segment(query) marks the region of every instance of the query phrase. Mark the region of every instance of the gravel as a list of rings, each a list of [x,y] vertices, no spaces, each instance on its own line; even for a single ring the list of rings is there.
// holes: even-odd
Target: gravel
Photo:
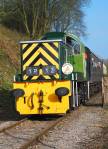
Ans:
[[[15,127],[5,131],[6,132],[0,133],[0,149],[18,149],[30,140],[36,135],[40,134],[40,132],[54,122],[52,121],[43,121],[33,120],[35,121],[29,120],[27,120],[23,122],[22,123]]]
[[[65,119],[54,127],[55,128],[51,130],[47,133],[48,134],[39,139],[39,143],[33,146],[32,146],[28,148],[41,149],[108,149],[108,111],[107,109],[103,109],[101,105],[101,95],[99,95],[94,98],[91,99],[87,104],[87,106],[83,106],[78,109],[79,110],[72,111],[72,113]],[[0,133],[0,147],[1,149],[8,148],[13,148],[13,143],[15,143],[16,141],[15,149],[23,143],[21,140],[22,138],[26,139],[31,136],[33,136],[34,130],[38,130],[36,126],[31,121],[27,126],[27,122],[24,128],[25,128],[21,130],[19,127],[9,133],[7,132],[4,134]],[[13,123],[21,119],[15,112],[12,103],[12,98],[8,97],[9,98],[5,98],[3,94],[0,93],[0,128],[1,128],[8,125]],[[43,123],[42,127],[45,127],[43,125],[47,125]],[[17,133],[17,138],[15,138]]]
[[[50,148],[59,149],[108,149],[108,110],[103,109],[101,105],[101,96],[99,95],[95,98],[94,98],[89,102],[88,102],[87,106],[80,107],[79,110],[76,110],[71,113],[69,117],[68,117],[63,121],[61,122],[52,130],[46,135],[41,138],[40,139],[38,144],[33,146],[32,148],[41,149],[52,149]],[[98,101],[96,106],[96,100]],[[91,103],[95,103],[94,105]],[[100,99],[100,103],[99,101]]]

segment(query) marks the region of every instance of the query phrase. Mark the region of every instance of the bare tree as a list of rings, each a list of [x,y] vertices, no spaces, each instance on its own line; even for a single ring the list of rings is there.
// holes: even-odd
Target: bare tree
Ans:
[[[8,27],[15,28],[23,32],[24,32],[30,36],[30,38],[38,38],[48,31],[63,31],[61,32],[67,31],[72,32],[80,36],[85,34],[86,30],[84,29],[86,29],[83,19],[84,21],[84,13],[81,8],[88,4],[89,0],[42,0],[1,0],[0,5],[1,6],[2,6],[0,10],[1,18],[1,22],[8,26]],[[6,15],[1,15],[4,13]]]

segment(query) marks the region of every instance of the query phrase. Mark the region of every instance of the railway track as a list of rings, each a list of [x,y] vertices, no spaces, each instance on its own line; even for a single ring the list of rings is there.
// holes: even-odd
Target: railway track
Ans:
[[[26,121],[28,118],[23,118],[25,119],[22,119],[19,121],[13,123],[12,121],[12,124],[7,124],[6,122],[2,123],[1,122],[0,129],[0,133],[2,133],[8,130],[13,128],[14,127],[15,127],[20,124]],[[2,126],[5,125],[5,127]]]
[[[60,118],[58,118],[58,119],[53,121],[53,123],[48,126],[47,126],[42,130],[41,131],[39,134],[34,135],[34,137],[33,137],[27,142],[20,147],[20,149],[26,149],[31,146],[32,149],[32,145],[35,144],[36,145],[41,137],[46,134],[47,134],[47,132],[51,130],[52,129],[54,129],[52,128],[58,124],[58,123],[62,121],[71,114],[69,112],[68,114]]]
[[[22,120],[1,129],[0,130],[0,149],[15,149],[25,149],[31,146],[35,141],[35,145],[37,141],[38,143],[39,138],[45,134],[57,124],[71,114],[66,114],[68,115],[54,119],[44,120],[46,119],[36,120],[31,120],[27,118],[22,119]]]

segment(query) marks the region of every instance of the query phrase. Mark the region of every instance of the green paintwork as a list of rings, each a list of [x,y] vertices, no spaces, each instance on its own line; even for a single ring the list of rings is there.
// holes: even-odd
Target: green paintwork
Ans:
[[[83,73],[83,57],[82,53],[78,55],[73,56],[75,55],[68,57],[68,62],[72,64],[74,68],[73,72],[79,72]]]
[[[42,38],[43,39],[48,39],[46,40],[50,39],[48,40],[57,39],[63,39],[65,37],[65,33],[61,32],[48,32],[50,33],[46,33]]]

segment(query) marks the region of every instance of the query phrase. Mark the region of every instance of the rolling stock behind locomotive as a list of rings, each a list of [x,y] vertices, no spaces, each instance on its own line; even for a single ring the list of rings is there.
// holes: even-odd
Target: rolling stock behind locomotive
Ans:
[[[95,56],[88,47],[85,46],[75,35],[67,33],[55,32],[45,34],[41,40],[33,41],[20,41],[21,59],[21,74],[17,74],[13,83],[13,93],[15,97],[16,106],[16,110],[21,114],[63,114],[75,107],[79,106],[81,103],[85,103],[86,100],[90,98],[90,96],[101,89],[101,84],[103,73],[103,64],[102,60]]]

